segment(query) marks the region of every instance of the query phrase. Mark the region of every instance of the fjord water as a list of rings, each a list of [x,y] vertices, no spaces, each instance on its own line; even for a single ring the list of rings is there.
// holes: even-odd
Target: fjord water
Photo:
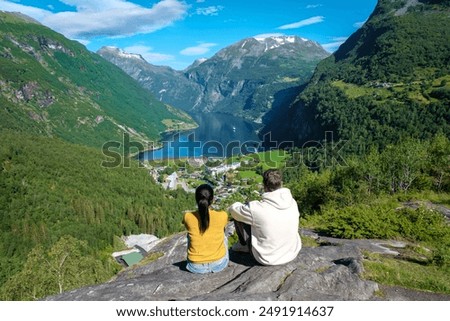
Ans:
[[[195,130],[170,134],[163,138],[163,148],[143,153],[140,158],[143,160],[159,160],[169,158],[197,157],[201,156],[214,157],[227,157],[238,154],[251,152],[257,150],[260,144],[260,140],[257,134],[258,124],[253,123],[232,115],[220,113],[197,113],[191,115],[199,126]]]

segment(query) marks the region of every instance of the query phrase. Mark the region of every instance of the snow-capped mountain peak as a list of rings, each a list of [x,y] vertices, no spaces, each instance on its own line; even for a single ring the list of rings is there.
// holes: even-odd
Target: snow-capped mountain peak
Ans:
[[[139,54],[125,52],[125,51],[119,48],[112,46],[106,46],[101,49],[112,52],[113,52],[118,56],[123,58],[134,59],[145,61],[145,59]]]
[[[270,35],[264,36],[266,35],[262,35],[253,37],[255,39],[259,42],[261,43],[265,43],[269,41],[274,41],[280,45],[283,45],[289,43],[295,43],[297,39],[301,39],[303,41],[307,41],[307,39],[301,38],[294,36],[274,35]]]

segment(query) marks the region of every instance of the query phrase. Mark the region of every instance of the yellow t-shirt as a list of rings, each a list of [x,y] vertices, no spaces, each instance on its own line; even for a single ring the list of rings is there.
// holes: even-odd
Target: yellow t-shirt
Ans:
[[[220,259],[224,257],[228,249],[225,248],[224,241],[224,231],[226,224],[227,226],[228,218],[226,212],[209,209],[210,221],[208,229],[202,234],[200,234],[199,227],[199,221],[200,219],[197,212],[188,212],[184,214],[183,222],[188,232],[190,238],[187,257],[191,262],[198,263],[209,263]]]

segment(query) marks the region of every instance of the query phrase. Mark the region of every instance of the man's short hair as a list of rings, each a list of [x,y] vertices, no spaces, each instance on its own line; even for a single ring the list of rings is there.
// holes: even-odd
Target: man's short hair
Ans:
[[[281,172],[275,169],[269,169],[263,173],[263,181],[264,187],[267,192],[271,192],[281,188],[282,184],[282,177]]]

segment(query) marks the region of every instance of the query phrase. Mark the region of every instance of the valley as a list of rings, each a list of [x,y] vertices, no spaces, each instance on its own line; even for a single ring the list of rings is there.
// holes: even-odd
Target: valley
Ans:
[[[323,281],[329,271],[348,269],[346,257],[330,258],[340,248],[321,243],[319,239],[354,243],[370,239],[395,240],[408,245],[395,256],[351,251],[364,273],[351,272],[350,282],[364,278],[365,282],[448,295],[450,291],[450,228],[444,212],[450,207],[450,25],[448,1],[421,0],[415,1],[379,0],[371,16],[332,54],[315,42],[304,38],[278,34],[244,38],[223,48],[210,58],[198,60],[184,70],[149,64],[143,57],[113,46],[105,46],[97,53],[21,14],[0,11],[0,300],[37,300],[96,284],[100,286],[137,270],[125,270],[112,259],[111,253],[127,249],[121,237],[129,235],[147,234],[176,241],[160,244],[160,251],[172,252],[176,248],[179,256],[185,230],[181,222],[182,212],[196,208],[192,192],[200,183],[209,182],[217,192],[215,207],[226,210],[232,202],[257,199],[261,192],[261,175],[267,168],[279,168],[298,205],[304,250],[298,265],[304,257],[313,276]],[[163,252],[152,255],[139,269],[165,271],[168,266]],[[284,283],[286,274],[282,267],[275,271]],[[237,260],[234,264],[238,272],[248,268]],[[182,275],[183,271],[172,262],[169,269]],[[230,233],[230,245],[237,237]],[[322,258],[326,267],[316,265]],[[325,255],[316,261],[313,255]]]

